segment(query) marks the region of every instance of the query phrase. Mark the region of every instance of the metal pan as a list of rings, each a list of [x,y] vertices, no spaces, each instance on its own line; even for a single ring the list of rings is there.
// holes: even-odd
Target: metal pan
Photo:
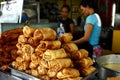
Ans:
[[[102,56],[96,59],[96,63],[98,64],[98,77],[101,79],[105,80],[109,77],[115,77],[120,76],[120,71],[116,70],[115,70],[112,68],[110,68],[103,65],[108,64],[119,64],[120,66],[120,55],[114,55],[116,54],[112,55],[108,55]]]

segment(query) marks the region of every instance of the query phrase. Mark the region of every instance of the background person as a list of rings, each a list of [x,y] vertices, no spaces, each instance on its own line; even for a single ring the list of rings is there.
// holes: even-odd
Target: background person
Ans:
[[[101,32],[101,21],[100,17],[96,12],[96,10],[95,12],[97,6],[96,5],[96,0],[82,0],[80,4],[80,10],[81,10],[83,15],[85,18],[84,33],[83,37],[82,37],[77,40],[72,41],[77,44],[78,44],[79,48],[83,48],[87,50],[88,50],[89,54],[90,57],[93,58],[93,53],[95,57],[96,56],[99,56],[101,52],[101,48],[99,44],[99,40]]]
[[[71,32],[73,35],[74,31],[74,23],[72,19],[67,16],[69,16],[70,8],[68,5],[63,5],[61,9],[61,13],[60,17],[58,17],[56,21],[62,23],[64,28],[65,32]]]

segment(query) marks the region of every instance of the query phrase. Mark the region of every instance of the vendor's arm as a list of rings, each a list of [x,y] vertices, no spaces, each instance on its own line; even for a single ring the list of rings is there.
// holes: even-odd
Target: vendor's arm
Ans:
[[[71,23],[70,25],[70,29],[72,34],[74,33],[74,23]]]
[[[86,32],[85,30],[84,36],[77,40],[73,41],[73,42],[77,44],[81,44],[85,42],[89,41],[90,36],[92,32],[93,25],[91,24],[86,24]]]

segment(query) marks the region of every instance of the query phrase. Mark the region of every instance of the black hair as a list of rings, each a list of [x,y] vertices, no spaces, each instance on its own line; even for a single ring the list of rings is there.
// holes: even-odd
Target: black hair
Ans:
[[[63,8],[67,8],[68,10],[68,12],[70,12],[70,8],[69,5],[64,5],[61,7],[61,11]]]
[[[90,6],[89,7],[94,9],[95,12],[97,9],[97,0],[82,0],[80,4],[81,5],[84,7]]]

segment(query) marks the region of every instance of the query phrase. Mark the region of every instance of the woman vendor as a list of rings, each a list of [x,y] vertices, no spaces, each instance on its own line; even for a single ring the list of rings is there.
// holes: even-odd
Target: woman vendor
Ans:
[[[97,8],[96,4],[96,0],[82,0],[80,4],[80,10],[81,10],[83,15],[85,18],[84,32],[84,36],[78,39],[79,40],[75,40],[72,42],[76,43],[79,47],[79,48],[83,48],[87,50],[88,50],[89,54],[89,55],[91,58],[99,56],[102,50],[101,46],[99,44],[99,40],[101,32],[101,26],[102,26],[100,17],[96,12],[96,6]]]

